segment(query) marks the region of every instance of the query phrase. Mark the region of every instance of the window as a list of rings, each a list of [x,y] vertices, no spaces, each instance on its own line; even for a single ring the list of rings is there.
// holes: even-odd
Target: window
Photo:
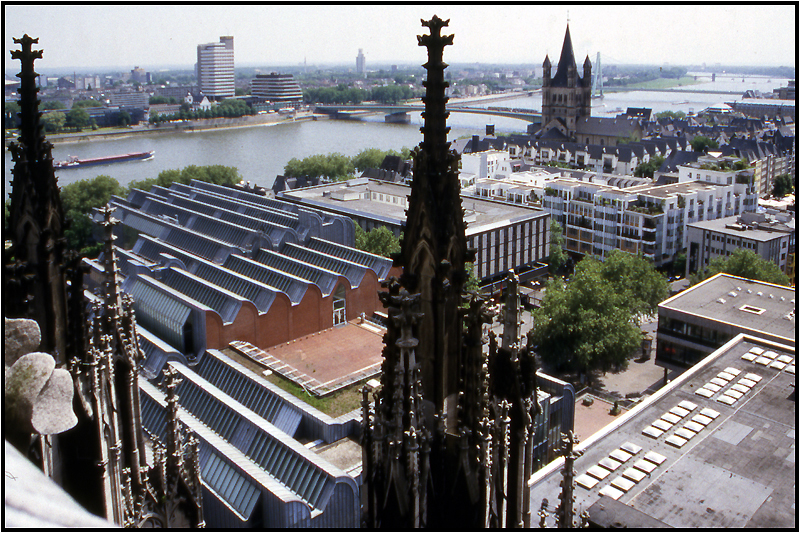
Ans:
[[[758,315],[760,315],[765,312],[765,309],[754,307],[756,306],[746,305],[748,304],[741,306],[739,309],[743,311]]]
[[[333,298],[333,325],[335,326],[347,323],[346,322],[346,308],[345,289],[343,286],[339,286],[334,293]]]

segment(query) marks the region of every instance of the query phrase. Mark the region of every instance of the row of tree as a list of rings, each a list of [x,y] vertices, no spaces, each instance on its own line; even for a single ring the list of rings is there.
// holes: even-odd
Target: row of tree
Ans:
[[[386,156],[392,155],[407,159],[411,156],[409,148],[403,148],[399,153],[394,150],[382,150],[375,148],[363,149],[354,157],[349,157],[340,153],[318,154],[301,159],[293,158],[284,166],[284,176],[290,178],[304,177],[309,178],[324,178],[335,181],[351,178],[358,171],[362,172],[369,168],[379,168]]]
[[[361,89],[348,85],[340,84],[335,87],[324,87],[308,88],[303,90],[304,103],[313,104],[359,104],[365,101],[374,101],[384,104],[396,104],[416,97],[415,91],[407,85],[389,85],[377,87],[370,89]]]
[[[717,257],[711,260],[705,270],[691,274],[689,279],[691,286],[698,283],[721,272],[744,278],[762,281],[785,286],[790,286],[790,279],[774,262],[766,260],[754,252],[743,248],[738,248],[728,257]]]
[[[233,118],[255,114],[255,110],[242,100],[231,99],[227,99],[207,109],[195,109],[194,111],[188,103],[183,103],[177,113],[167,114],[152,113],[149,119],[150,124],[159,124],[176,120],[192,120],[218,118],[222,117],[229,118]]]

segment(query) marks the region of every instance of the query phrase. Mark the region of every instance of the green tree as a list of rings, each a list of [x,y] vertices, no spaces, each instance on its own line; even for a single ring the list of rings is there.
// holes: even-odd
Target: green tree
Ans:
[[[52,110],[67,109],[64,103],[58,100],[50,100],[40,103],[40,110]]]
[[[629,309],[632,315],[651,315],[657,311],[658,304],[667,298],[669,294],[669,284],[664,275],[656,270],[651,262],[641,255],[635,255],[615,249],[610,252],[603,262],[593,257],[587,257],[578,263],[575,270],[576,274],[583,271],[592,271],[613,285],[614,292],[619,294]]]
[[[298,177],[315,178],[324,177],[335,180],[347,179],[356,171],[351,159],[339,153],[334,153],[325,155],[318,154],[307,157],[301,160],[294,158],[287,163],[284,169],[284,175],[287,177]]]
[[[719,147],[719,143],[717,141],[701,135],[696,135],[690,142],[693,151],[698,152],[705,152],[707,148],[715,149]]]
[[[96,100],[90,99],[84,99],[86,100],[75,101],[73,104],[73,109],[77,107],[77,108],[96,107],[102,107],[105,105],[101,102]]]
[[[552,274],[556,273],[563,267],[567,260],[567,256],[564,250],[564,239],[561,226],[557,221],[551,219],[550,228],[550,252],[548,258],[549,269]]]
[[[400,156],[400,154],[393,150],[384,151],[377,148],[367,148],[358,153],[357,155],[352,158],[352,163],[357,170],[362,172],[369,168],[379,168],[386,156],[391,155],[396,156]]]
[[[356,223],[356,235],[355,244],[358,249],[378,255],[391,258],[392,255],[400,252],[400,238],[396,237],[392,231],[384,226],[375,227],[368,232],[366,232]]]
[[[754,252],[740,247],[727,257],[718,257],[711,260],[706,271],[693,273],[690,277],[690,284],[693,285],[721,272],[748,279],[757,280],[784,286],[790,286],[790,278],[774,263],[762,258]]]
[[[81,180],[62,187],[61,192],[61,199],[65,214],[70,223],[64,232],[68,247],[90,257],[94,257],[98,254],[101,247],[96,243],[92,234],[93,224],[91,217],[92,210],[106,205],[110,200],[112,195],[119,195],[124,191],[116,179],[106,175],[100,175],[95,178]]]
[[[475,272],[475,268],[473,263],[465,263],[465,269],[467,273],[467,279],[464,284],[464,291],[470,292],[472,291],[479,292],[480,290],[479,280]]]
[[[58,132],[66,125],[66,114],[60,111],[55,111],[53,112],[42,114],[41,120],[46,132]]]
[[[66,114],[66,125],[69,127],[76,128],[79,132],[90,123],[90,117],[88,113],[85,109],[78,107],[74,107]]]
[[[772,192],[773,197],[778,198],[782,198],[785,196],[794,192],[794,183],[789,174],[782,174],[775,177]]]
[[[614,285],[605,279],[594,269],[586,269],[576,273],[567,286],[561,279],[551,280],[547,285],[541,308],[534,311],[534,327],[532,331],[532,339],[543,362],[558,371],[577,372],[585,374],[590,383],[592,370],[608,371],[615,367],[625,368],[628,358],[641,343],[641,332],[631,319],[630,311],[622,296],[615,291]]]
[[[130,115],[127,111],[121,110],[118,116],[118,120],[117,121],[119,126],[128,126],[131,124],[131,120],[132,120]]]
[[[647,162],[643,162],[638,165],[634,171],[634,176],[640,177],[653,178],[655,173],[661,166],[666,159],[662,156],[658,155],[653,157]]]

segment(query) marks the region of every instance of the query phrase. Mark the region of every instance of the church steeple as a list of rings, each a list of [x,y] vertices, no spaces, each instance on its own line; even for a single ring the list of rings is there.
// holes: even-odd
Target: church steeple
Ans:
[[[577,77],[577,68],[568,24],[556,73],[552,81],[552,85],[556,87],[574,87],[579,85]]]

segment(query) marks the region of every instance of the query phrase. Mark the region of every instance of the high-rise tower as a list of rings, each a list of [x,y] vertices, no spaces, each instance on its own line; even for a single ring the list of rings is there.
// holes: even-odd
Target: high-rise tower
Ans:
[[[356,70],[357,74],[361,75],[365,75],[365,57],[363,53],[363,49],[359,49],[358,54],[356,58]]]
[[[474,251],[467,249],[459,183],[458,156],[447,141],[446,108],[443,49],[454,41],[452,35],[443,36],[440,29],[449,23],[435,17],[422,23],[431,33],[417,38],[428,50],[426,90],[422,144],[414,151],[414,171],[404,236],[394,264],[403,268],[401,279],[391,279],[381,299],[388,308],[389,322],[384,340],[381,386],[371,403],[364,389],[363,472],[364,523],[365,527],[474,529],[480,527],[530,526],[528,485],[533,457],[533,421],[538,410],[533,353],[519,337],[519,304],[514,276],[510,273],[502,347],[491,334],[488,352],[484,350],[483,325],[490,320],[483,302],[477,295],[464,293],[465,263],[473,260]]]
[[[219,100],[235,96],[234,55],[233,36],[222,36],[219,43],[200,44],[197,48],[197,79],[200,90],[211,100]]]
[[[591,70],[592,66],[588,54],[583,65],[583,76],[579,75],[574,55],[569,28],[567,25],[565,37],[556,73],[551,78],[551,65],[549,56],[546,56],[543,66],[542,109],[542,126],[547,129],[552,120],[559,119],[566,129],[567,136],[571,137],[575,130],[578,119],[591,116],[591,85],[592,81]]]

